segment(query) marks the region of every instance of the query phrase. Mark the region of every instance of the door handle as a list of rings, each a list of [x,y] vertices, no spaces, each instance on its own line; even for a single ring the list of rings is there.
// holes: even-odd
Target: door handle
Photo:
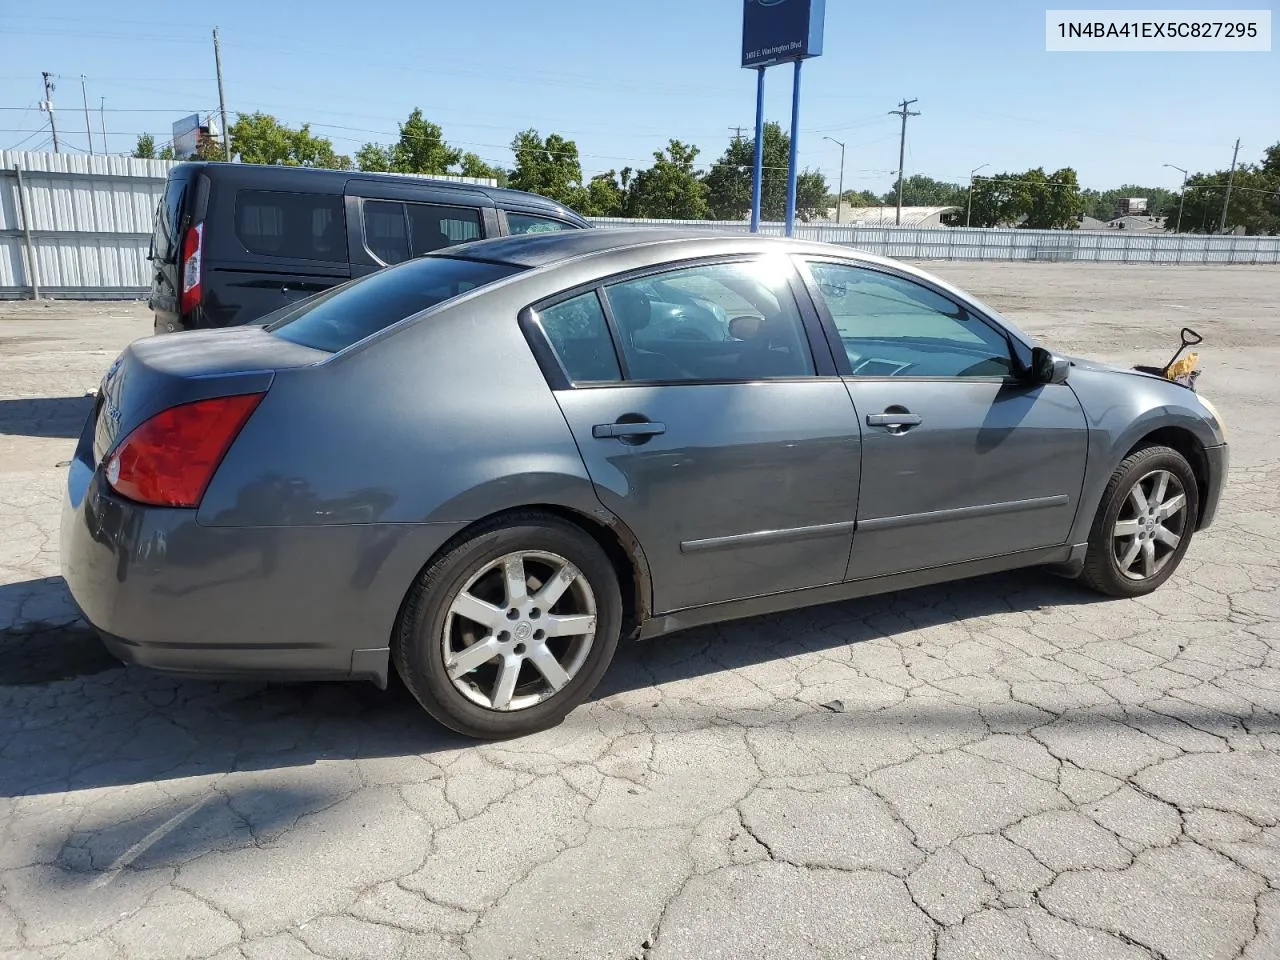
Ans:
[[[924,421],[921,416],[904,412],[900,413],[867,414],[866,423],[871,426],[897,427],[901,428],[919,425]]]
[[[621,439],[640,439],[662,434],[666,432],[666,427],[664,423],[649,421],[639,422],[619,422],[593,425],[592,436],[598,439],[616,438]]]

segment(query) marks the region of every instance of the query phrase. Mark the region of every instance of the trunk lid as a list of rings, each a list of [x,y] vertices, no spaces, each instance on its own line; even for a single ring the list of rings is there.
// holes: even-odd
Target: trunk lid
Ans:
[[[174,334],[142,339],[127,347],[108,370],[100,387],[95,411],[93,462],[98,464],[119,440],[155,414],[176,405],[210,398],[267,390],[277,370],[309,366],[328,358],[330,354],[275,337],[256,326]]]

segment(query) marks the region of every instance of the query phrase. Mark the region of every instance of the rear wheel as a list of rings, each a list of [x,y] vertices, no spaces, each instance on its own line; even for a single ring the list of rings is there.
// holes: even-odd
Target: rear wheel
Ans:
[[[607,555],[591,537],[571,524],[549,515],[531,514],[507,519],[502,525],[480,531],[433,562],[412,589],[393,647],[393,656],[404,683],[430,715],[461,734],[488,739],[518,736],[556,725],[591,693],[610,663],[617,646],[621,620],[621,600],[616,576]]]
[[[1129,597],[1152,593],[1172,575],[1188,549],[1198,518],[1198,489],[1195,476],[1183,455],[1166,446],[1150,446],[1132,453],[1117,467],[1103,497],[1091,531],[1085,566],[1079,580],[1092,588],[1110,596]]]

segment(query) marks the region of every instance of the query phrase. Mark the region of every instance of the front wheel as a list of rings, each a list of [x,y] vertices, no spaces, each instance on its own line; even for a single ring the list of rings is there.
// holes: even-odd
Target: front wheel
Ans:
[[[1092,528],[1081,582],[1104,594],[1120,597],[1135,597],[1153,592],[1173,574],[1188,549],[1198,518],[1198,486],[1192,469],[1182,454],[1166,446],[1148,446],[1129,455],[1116,469],[1106,489]]]
[[[393,646],[395,665],[414,698],[438,721],[465,735],[487,739],[519,736],[556,725],[591,693],[612,660],[619,638],[622,607],[617,577],[604,550],[581,529],[556,517],[534,514],[507,519],[502,525],[481,530],[433,562],[419,578],[408,599]]]

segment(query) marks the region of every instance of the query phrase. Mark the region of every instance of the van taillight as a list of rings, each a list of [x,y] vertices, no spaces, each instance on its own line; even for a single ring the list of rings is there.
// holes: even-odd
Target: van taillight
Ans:
[[[190,313],[200,304],[202,297],[202,246],[203,222],[189,227],[183,238],[181,275],[182,276],[181,312],[185,314]]]
[[[202,400],[173,407],[154,416],[133,430],[106,460],[105,477],[110,487],[124,497],[148,505],[196,508],[225,454],[262,398],[263,392]]]

